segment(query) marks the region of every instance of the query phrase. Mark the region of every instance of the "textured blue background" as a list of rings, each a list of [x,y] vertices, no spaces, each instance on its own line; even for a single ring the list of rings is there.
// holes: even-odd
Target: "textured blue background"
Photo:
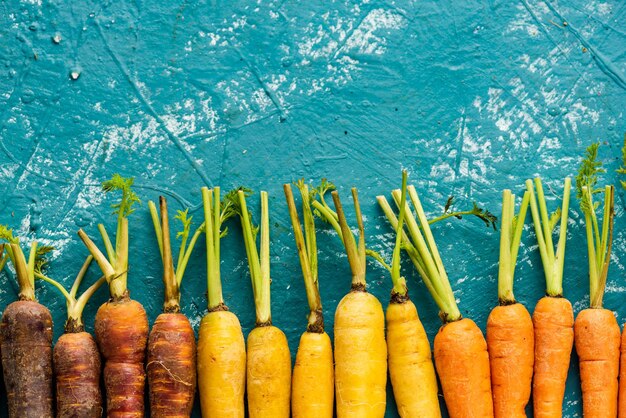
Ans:
[[[349,186],[360,188],[369,245],[389,256],[393,238],[373,199],[399,184],[400,167],[407,167],[430,215],[439,214],[448,195],[457,195],[460,208],[475,200],[499,215],[501,190],[510,187],[519,195],[525,179],[536,174],[544,176],[554,208],[564,176],[574,175],[583,148],[593,141],[603,141],[601,156],[608,168],[606,182],[615,183],[626,101],[626,3],[616,0],[534,1],[390,1],[374,0],[314,2],[177,1],[69,2],[35,0],[0,2],[0,221],[14,227],[19,234],[56,246],[49,274],[69,285],[87,253],[74,234],[81,226],[96,238],[98,221],[114,228],[108,200],[99,191],[99,183],[115,172],[136,177],[137,189],[144,202],[165,193],[173,209],[189,207],[198,220],[199,187],[219,185],[226,189],[243,184],[270,192],[274,323],[288,334],[293,357],[306,322],[306,300],[281,185],[301,177],[333,179],[347,201]],[[463,313],[483,327],[496,298],[498,235],[475,220],[453,221],[437,225],[434,231]],[[152,321],[160,311],[162,302],[161,265],[145,203],[131,218],[130,291],[146,308]],[[223,240],[223,275],[226,303],[239,315],[246,334],[254,324],[253,300],[238,226]],[[336,304],[349,288],[350,272],[338,240],[320,225],[320,279],[329,333]],[[576,202],[572,204],[564,287],[577,312],[587,305],[587,263],[582,221]],[[617,193],[614,251],[605,303],[623,323],[626,316],[624,191]],[[516,296],[531,309],[544,291],[543,273],[533,234],[527,226],[517,272]],[[200,245],[189,267],[182,298],[183,309],[196,327],[206,309],[204,244]],[[409,263],[403,269],[431,341],[440,325],[436,309]],[[41,285],[37,297],[53,311],[56,337],[60,334],[65,314],[64,302],[54,290]],[[565,416],[582,416],[577,366],[574,358],[567,386]],[[386,304],[391,287],[387,273],[370,263],[368,288]],[[0,307],[15,299],[14,282],[3,274]],[[96,307],[108,298],[104,289],[98,293],[84,315],[91,330]],[[387,417],[397,416],[393,399],[389,396]]]

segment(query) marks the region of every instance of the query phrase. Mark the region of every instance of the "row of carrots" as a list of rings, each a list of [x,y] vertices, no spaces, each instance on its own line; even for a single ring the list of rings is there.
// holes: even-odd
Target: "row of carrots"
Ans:
[[[589,260],[590,308],[581,311],[574,322],[572,306],[563,295],[562,283],[571,181],[565,178],[561,208],[549,215],[541,179],[529,180],[517,213],[514,195],[508,189],[503,192],[498,289],[499,302],[488,318],[486,338],[472,319],[462,317],[418,194],[402,172],[402,187],[390,193],[396,210],[383,195],[376,198],[396,235],[391,265],[366,245],[357,189],[351,189],[359,234],[352,233],[338,194],[331,183],[323,181],[318,189],[297,181],[302,203],[302,223],[290,184],[284,187],[310,310],[306,332],[302,333],[293,370],[286,335],[272,324],[270,301],[269,205],[267,192],[260,192],[260,223],[255,227],[246,201],[251,191],[241,188],[222,197],[219,188],[202,188],[204,222],[192,232],[192,218],[183,210],[176,217],[182,224],[178,257],[174,261],[166,199],[148,203],[163,263],[164,305],[150,331],[145,308],[130,298],[127,283],[129,239],[128,218],[139,199],[132,189],[133,180],[116,175],[102,185],[105,192],[118,191],[123,195],[114,207],[118,225],[113,243],[103,225],[97,226],[104,244],[100,247],[81,229],[78,234],[90,253],[70,290],[45,274],[45,254],[52,249],[32,242],[28,256],[10,229],[0,226],[0,269],[10,260],[19,285],[19,300],[7,306],[0,321],[0,346],[10,417],[53,417],[75,417],[100,417],[104,407],[100,390],[101,370],[106,393],[106,410],[109,417],[143,417],[146,375],[149,388],[150,411],[153,418],[190,416],[197,385],[204,417],[244,417],[246,402],[249,417],[332,417],[335,409],[338,417],[384,417],[386,402],[386,386],[388,373],[401,417],[440,417],[437,374],[450,417],[523,417],[533,389],[534,417],[560,417],[570,356],[574,342],[580,359],[584,417],[626,417],[626,354],[620,355],[620,329],[613,312],[601,307],[612,246],[614,186],[597,187],[598,175],[603,170],[597,159],[597,144],[591,145],[576,178],[577,196],[585,218]],[[223,224],[232,216],[240,219],[255,300],[256,326],[245,341],[237,315],[229,311],[223,298],[220,274],[220,241],[227,231]],[[352,287],[336,308],[334,324],[334,347],[325,331],[319,288],[315,217],[331,225],[345,247],[352,274]],[[528,207],[531,213],[546,278],[546,296],[538,301],[532,319],[526,308],[515,300],[513,286],[516,262]],[[197,345],[190,321],[180,310],[180,286],[195,244],[203,234],[206,239],[208,312],[201,320]],[[440,310],[443,325],[434,339],[434,355],[399,268],[402,250],[408,255]],[[66,299],[68,317],[63,334],[52,351],[52,320],[49,310],[35,300],[35,279],[44,280],[58,289]],[[377,298],[366,291],[366,257],[372,257],[390,272],[393,286],[386,314]],[[112,296],[95,314],[95,340],[83,327],[82,312],[91,295],[106,282]],[[79,296],[81,282],[94,259],[103,275]],[[601,221],[598,215],[597,193],[604,197]],[[558,242],[553,244],[554,229],[559,223]],[[330,190],[334,209],[325,200]]]

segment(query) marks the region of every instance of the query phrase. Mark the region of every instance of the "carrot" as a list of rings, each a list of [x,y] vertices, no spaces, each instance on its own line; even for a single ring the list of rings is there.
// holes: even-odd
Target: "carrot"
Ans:
[[[583,413],[586,418],[616,417],[618,412],[618,382],[620,355],[620,328],[612,311],[603,308],[603,299],[608,273],[612,244],[614,209],[614,189],[611,185],[604,188],[604,210],[601,229],[597,218],[593,195],[603,191],[596,187],[598,174],[604,171],[597,159],[599,143],[595,143],[588,146],[586,156],[583,160],[576,181],[577,197],[580,202],[580,206],[585,218],[589,262],[590,308],[580,311],[574,323],[575,345],[579,360],[583,405]]]
[[[256,325],[247,338],[247,371],[246,375],[249,417],[253,418],[266,417],[273,418],[290,417],[291,370],[291,358],[285,334],[279,329],[272,325],[270,301],[269,212],[268,207],[268,196],[266,192],[261,192],[260,250],[256,245],[256,229],[252,225],[251,216],[247,208],[244,190],[238,190],[239,204],[237,208],[241,221],[256,307]]]
[[[162,195],[159,200],[160,204],[160,220],[155,204],[150,200],[149,206],[164,267],[163,280],[165,290],[163,312],[156,318],[148,339],[147,369],[150,403],[150,413],[153,418],[168,417],[189,417],[193,406],[196,384],[196,348],[194,331],[187,317],[180,310],[180,287],[188,261],[197,240],[204,228],[198,227],[187,247],[192,218],[187,216],[188,211],[178,211],[177,219],[181,221],[183,229],[179,234],[182,238],[177,267],[174,268],[171,246],[167,202]]]
[[[0,324],[0,340],[3,374],[7,393],[9,417],[42,418],[54,416],[53,407],[52,331],[52,320],[50,312],[47,308],[36,301],[34,279],[35,271],[40,270],[43,264],[41,257],[45,252],[50,251],[51,247],[38,247],[36,240],[31,243],[29,258],[27,263],[18,238],[13,236],[12,231],[0,225],[0,239],[7,241],[5,248],[16,272],[19,289],[18,301],[10,303],[4,310]]]
[[[535,351],[533,393],[534,417],[562,417],[562,406],[574,337],[573,323],[574,325],[572,304],[563,297],[562,283],[571,179],[565,178],[562,208],[550,216],[548,214],[541,179],[535,178],[535,185],[537,189],[538,199],[536,198],[532,180],[526,180],[527,190],[531,193],[530,206],[546,280],[546,296],[538,301],[532,316],[535,336]],[[560,217],[559,239],[555,253],[552,237],[553,229]]]
[[[292,416],[296,418],[329,418],[333,417],[334,401],[334,374],[332,346],[329,336],[324,330],[324,318],[319,290],[317,249],[314,218],[310,205],[311,193],[307,184],[301,179],[297,184],[301,194],[304,219],[304,228],[306,235],[306,241],[303,233],[290,184],[284,184],[284,189],[305,284],[309,309],[307,330],[301,336],[293,372],[292,383]]]
[[[92,255],[88,256],[77,276],[69,293],[59,282],[46,276],[39,272],[35,272],[35,276],[51,284],[59,290],[66,300],[68,318],[65,324],[64,334],[58,339],[53,351],[54,369],[56,380],[56,417],[61,418],[84,417],[101,417],[103,410],[100,386],[101,364],[100,355],[95,341],[91,334],[86,332],[82,319],[82,314],[87,302],[106,280],[102,277],[89,287],[80,297],[76,297],[78,289],[93,259]]]
[[[378,196],[377,200],[385,212],[391,215],[391,222],[396,232],[396,239],[393,255],[391,276],[393,284],[391,295],[391,300],[386,312],[388,361],[390,375],[395,399],[399,414],[403,417],[441,417],[438,395],[438,385],[432,358],[430,344],[423,326],[418,316],[417,309],[409,298],[405,278],[400,276],[400,256],[406,204],[406,192],[407,172],[402,171],[402,184],[399,215],[397,220],[383,196]]]
[[[202,319],[199,330],[198,349],[198,371],[199,387],[202,415],[206,417],[224,417],[243,418],[245,414],[244,397],[245,392],[246,358],[245,343],[240,323],[236,315],[229,311],[223,299],[220,272],[220,238],[224,233],[221,228],[222,223],[234,214],[233,207],[237,194],[230,192],[222,203],[218,186],[212,190],[202,188],[205,221],[207,270],[208,312]]]
[[[335,342],[335,387],[338,417],[382,417],[385,413],[386,404],[387,352],[385,337],[384,315],[381,304],[376,297],[366,291],[366,250],[364,236],[364,230],[356,188],[352,188],[352,193],[359,230],[358,244],[347,223],[337,191],[332,192],[336,213],[326,205],[323,199],[324,190],[318,193],[322,201],[322,206],[316,207],[318,213],[334,226],[345,247],[352,274],[352,282],[351,291],[339,302],[335,314],[334,332]],[[335,186],[323,182],[322,189]]]
[[[499,272],[498,277],[498,293],[499,305],[492,310],[488,318],[486,336],[490,361],[491,379],[495,418],[505,418],[526,417],[525,409],[530,398],[532,382],[534,355],[534,333],[532,319],[527,309],[516,301],[513,290],[515,267],[525,219],[531,195],[527,190],[524,195],[518,216],[514,218],[515,206],[515,199],[510,190],[506,189],[503,193],[501,224]]]
[[[106,393],[108,417],[143,417],[144,407],[145,374],[144,365],[149,326],[146,312],[140,303],[130,299],[127,287],[128,265],[128,217],[133,211],[132,205],[140,200],[131,189],[133,178],[126,179],[115,173],[112,179],[103,183],[103,190],[107,192],[117,190],[122,192],[122,200],[113,206],[117,215],[117,225],[116,244],[114,249],[104,226],[100,223],[99,230],[103,239],[108,259],[82,229],[77,233],[100,267],[109,286],[111,299],[98,309],[95,319],[95,336],[100,351],[105,361],[103,374]]]
[[[434,356],[436,369],[439,375],[449,417],[493,417],[493,406],[491,389],[489,357],[486,343],[481,331],[473,321],[462,317],[459,310],[427,219],[414,186],[408,186],[408,194],[417,213],[419,225],[407,204],[405,208],[408,235],[402,234],[404,247],[438,306],[443,324],[435,338],[434,345]],[[402,206],[400,191],[394,191],[392,195],[398,207]],[[389,220],[394,222],[390,208],[386,214]]]

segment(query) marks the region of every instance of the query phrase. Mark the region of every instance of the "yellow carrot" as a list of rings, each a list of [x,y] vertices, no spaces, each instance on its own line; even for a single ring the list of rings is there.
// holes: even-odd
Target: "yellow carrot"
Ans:
[[[306,237],[305,241],[290,185],[285,183],[284,189],[290,215],[304,279],[308,302],[310,310],[307,329],[302,335],[298,349],[292,377],[292,414],[294,418],[332,418],[334,406],[334,374],[332,344],[329,337],[324,330],[324,323],[322,307],[319,289],[317,265],[317,250],[314,219],[310,204],[310,194],[308,186],[302,181],[297,183],[300,190],[303,204],[304,226]]]

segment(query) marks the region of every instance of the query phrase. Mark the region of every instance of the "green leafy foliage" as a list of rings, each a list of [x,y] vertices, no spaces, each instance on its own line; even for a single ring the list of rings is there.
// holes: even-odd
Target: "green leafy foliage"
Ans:
[[[597,208],[599,201],[591,207],[591,195],[599,193],[604,190],[601,188],[596,188],[598,180],[598,175],[605,172],[605,170],[602,166],[602,162],[597,160],[598,154],[598,149],[600,144],[598,142],[590,144],[586,149],[585,156],[582,161],[576,178],[576,193],[577,197],[580,201],[581,210],[586,213]],[[587,198],[583,198],[585,195],[585,187],[587,191]]]
[[[483,221],[487,227],[492,227],[495,231],[497,228],[497,222],[498,218],[492,213],[489,210],[479,207],[476,202],[473,202],[472,209],[464,211],[453,211],[452,209],[456,202],[454,196],[450,196],[445,203],[443,213],[438,217],[432,219],[429,223],[431,224],[452,217],[460,219],[467,215],[477,217]]]
[[[0,238],[1,240],[5,240],[6,242],[15,244],[19,243],[19,238],[15,237],[13,234],[13,230],[8,228],[8,227],[9,226],[0,224]]]
[[[44,272],[48,264],[47,255],[54,250],[53,246],[42,245],[37,247],[35,261],[34,271],[41,274]]]
[[[112,178],[102,183],[102,188],[104,192],[121,191],[122,193],[122,198],[120,202],[112,205],[115,214],[117,214],[121,217],[126,217],[134,212],[133,205],[140,202],[139,198],[132,189],[134,182],[134,178],[125,178],[118,174],[114,174]]]
[[[188,208],[183,211],[179,209],[175,218],[181,222],[182,226],[182,230],[177,233],[176,238],[182,238],[183,241],[185,241],[189,234],[192,222],[193,216],[188,216]]]
[[[220,223],[221,223],[236,215],[242,216],[242,208],[238,193],[239,191],[243,191],[246,198],[252,195],[254,191],[245,187],[241,186],[231,190],[223,198],[220,206],[221,208],[221,216]],[[259,225],[254,225],[251,211],[248,209],[248,216],[251,222],[253,236],[255,239],[260,229]],[[224,228],[222,232],[221,237],[225,236],[228,232],[228,228]]]

